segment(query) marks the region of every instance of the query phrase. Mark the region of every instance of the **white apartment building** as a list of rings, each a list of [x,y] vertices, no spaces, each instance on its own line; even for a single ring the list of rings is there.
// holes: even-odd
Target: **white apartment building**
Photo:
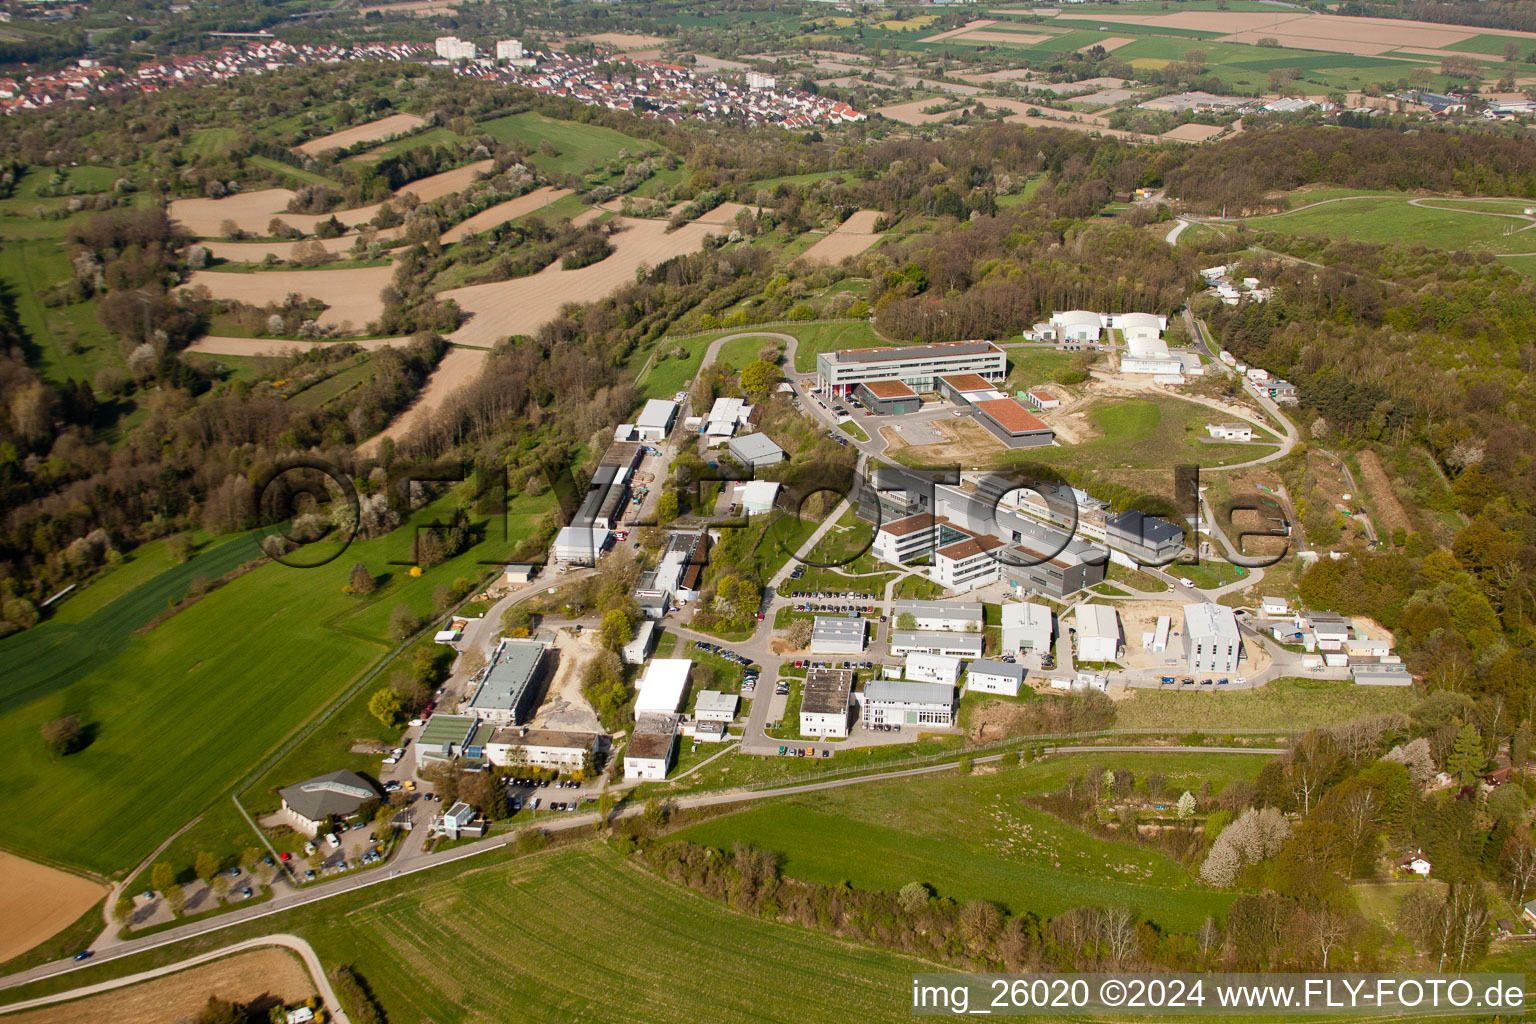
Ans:
[[[525,50],[519,39],[515,39],[497,40],[495,53],[496,59],[517,60],[524,56]]]

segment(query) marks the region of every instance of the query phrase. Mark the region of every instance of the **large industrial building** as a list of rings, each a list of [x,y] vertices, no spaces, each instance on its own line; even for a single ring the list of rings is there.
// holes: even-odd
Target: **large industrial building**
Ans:
[[[975,373],[989,381],[1000,382],[1006,377],[1007,365],[1005,352],[990,341],[978,340],[907,346],[854,349],[817,354],[818,386],[826,388],[835,394],[847,394],[870,382],[896,380],[918,392],[929,392],[935,390],[937,379],[948,374]]]
[[[1122,644],[1118,613],[1113,607],[1106,605],[1081,604],[1074,610],[1077,648],[1076,660],[1087,662],[1111,662],[1117,660]]]
[[[500,642],[472,697],[462,708],[463,712],[500,726],[524,724],[533,705],[538,688],[536,684],[544,653],[544,644],[536,639],[504,638]]]
[[[647,715],[674,715],[682,708],[693,663],[687,659],[653,659],[647,667],[639,685],[633,709],[637,719]]]
[[[1051,608],[1043,605],[1024,602],[1004,603],[1001,608],[1001,645],[1003,653],[1016,655],[1027,651],[1040,652],[1050,652],[1053,633]]]

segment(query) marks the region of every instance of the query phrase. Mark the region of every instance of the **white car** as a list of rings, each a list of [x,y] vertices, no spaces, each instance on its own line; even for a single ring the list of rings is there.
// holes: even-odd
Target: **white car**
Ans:
[[[1194,581],[1186,577],[1178,579],[1178,581],[1182,586],[1193,589],[1195,588]]]
[[[678,391],[674,397],[674,401],[680,404],[684,402],[687,398],[687,391]]]
[[[391,755],[384,758],[381,762],[385,765],[393,765],[399,763],[399,757],[395,755]]]
[[[416,728],[425,725],[425,720],[420,718],[416,718],[408,721],[408,727]]]
[[[340,838],[334,833],[326,835],[324,840],[327,846],[331,847],[333,849],[339,848],[340,844]]]

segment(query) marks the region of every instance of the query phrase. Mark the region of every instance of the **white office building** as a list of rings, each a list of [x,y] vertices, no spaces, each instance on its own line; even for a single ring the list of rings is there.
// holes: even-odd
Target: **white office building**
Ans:
[[[962,663],[959,657],[919,652],[915,652],[905,656],[904,675],[907,680],[941,683],[953,686],[958,684]]]
[[[1185,607],[1185,643],[1189,670],[1198,673],[1235,673],[1242,655],[1242,641],[1234,611],[1228,607],[1212,603],[1191,604]]]
[[[1050,652],[1053,633],[1053,617],[1050,608],[1039,604],[1023,602],[1012,602],[1001,605],[1001,645],[1003,652],[1016,655],[1027,651]]]
[[[815,616],[810,650],[811,654],[842,655],[856,655],[863,653],[866,627],[864,618],[854,616]]]
[[[966,633],[947,631],[908,631],[896,630],[891,633],[890,650],[893,656],[903,657],[914,654],[930,654],[951,657],[977,658],[982,655],[984,648],[984,637],[982,633]]]
[[[710,722],[731,723],[735,718],[739,700],[738,695],[714,690],[704,690],[697,694],[694,706],[694,720],[700,722]]]
[[[623,762],[625,780],[664,780],[670,767],[675,749],[679,720],[673,715],[646,714],[639,717],[628,741]]]
[[[1025,675],[1024,667],[1017,664],[991,660],[979,659],[970,664],[966,674],[966,692],[982,692],[1015,697],[1019,694]]]
[[[1117,612],[1112,606],[1085,604],[1077,607],[1075,611],[1076,645],[1076,660],[1087,662],[1111,662],[1118,658],[1121,645],[1120,626]]]
[[[954,687],[946,684],[906,680],[877,679],[869,681],[865,686],[862,697],[864,722],[873,725],[926,726],[946,727],[954,725],[957,707]]]
[[[1007,377],[1006,353],[990,341],[974,340],[896,347],[877,347],[821,353],[817,356],[817,384],[839,395],[851,393],[861,385],[884,380],[897,380],[919,393],[935,391],[939,377],[952,374],[975,373],[990,381],[1000,383]]]
[[[772,511],[782,486],[775,481],[753,480],[741,485],[739,489],[739,499],[743,512],[748,515],[763,514]]]
[[[634,665],[644,664],[651,654],[656,642],[659,631],[656,621],[645,617],[636,629],[633,639],[622,648],[621,656],[625,664]]]
[[[524,56],[525,50],[519,39],[515,39],[497,40],[495,54],[497,59],[518,60]]]
[[[893,610],[894,618],[899,628],[903,623],[905,615],[912,615],[911,629],[968,632],[980,632],[983,625],[984,610],[982,603],[908,600],[899,600],[894,602]]]
[[[802,686],[800,717],[800,731],[802,735],[842,738],[848,735],[852,697],[853,672],[848,670],[813,669],[808,671]]]

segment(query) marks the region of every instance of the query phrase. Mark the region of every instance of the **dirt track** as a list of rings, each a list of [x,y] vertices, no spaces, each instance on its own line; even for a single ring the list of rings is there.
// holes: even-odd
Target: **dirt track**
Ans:
[[[186,287],[205,285],[214,298],[236,300],[259,306],[272,302],[282,302],[289,293],[320,299],[327,307],[318,319],[323,324],[340,326],[349,322],[354,330],[363,330],[366,323],[379,317],[384,309],[379,292],[392,281],[393,268],[388,266],[334,270],[277,270],[246,273],[201,271],[193,273]]]
[[[381,439],[386,436],[397,440],[407,434],[441,404],[443,399],[472,381],[479,375],[488,352],[484,349],[451,347],[426,382],[416,401],[401,414],[381,433],[358,446],[359,453],[367,456],[375,452]]]
[[[1398,528],[1411,529],[1411,521],[1393,489],[1388,476],[1375,449],[1361,449],[1357,457],[1365,487],[1375,505],[1381,524],[1388,533]]]
[[[159,1024],[193,1018],[205,1005],[210,995],[242,1002],[252,1002],[264,996],[285,1003],[298,1002],[315,993],[313,982],[296,956],[282,949],[267,949],[240,954],[151,981],[77,1001],[5,1016],[6,1024],[74,1024],[81,1021],[109,1021],[113,1024]]]
[[[665,222],[648,220],[626,220],[625,229],[613,236],[614,252],[600,262],[575,270],[562,270],[558,262],[531,276],[445,291],[440,298],[456,300],[461,308],[475,315],[448,339],[457,344],[487,348],[511,334],[531,334],[558,315],[563,304],[595,300],[634,280],[635,270],[642,264],[653,267],[673,257],[698,250],[707,234],[720,234],[720,226],[694,222],[667,234]]]
[[[107,893],[106,887],[86,878],[0,851],[0,875],[6,882],[0,889],[0,918],[7,926],[0,930],[0,963],[20,954],[54,935],[75,921]]]
[[[379,141],[412,132],[426,123],[423,118],[412,114],[396,114],[371,122],[355,126],[305,142],[296,148],[307,155],[317,156],[331,149],[347,149],[360,142]]]

